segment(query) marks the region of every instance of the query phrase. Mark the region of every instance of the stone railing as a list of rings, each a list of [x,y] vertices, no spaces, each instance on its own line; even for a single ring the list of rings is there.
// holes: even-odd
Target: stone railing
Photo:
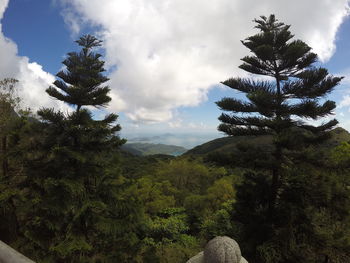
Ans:
[[[187,263],[249,263],[242,257],[240,247],[236,241],[226,236],[219,236],[209,241],[205,247],[204,251],[201,252],[187,261]]]
[[[187,263],[248,263],[242,256],[239,246],[236,241],[228,237],[224,236],[219,236],[209,241],[205,247],[204,251],[201,252],[187,261]],[[0,263],[36,263],[29,259],[12,248],[1,241],[0,242]]]
[[[35,262],[29,259],[1,241],[0,242],[0,263],[35,263]]]

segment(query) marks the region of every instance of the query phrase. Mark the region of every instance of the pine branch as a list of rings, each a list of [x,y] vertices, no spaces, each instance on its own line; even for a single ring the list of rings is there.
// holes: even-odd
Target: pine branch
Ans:
[[[253,74],[263,75],[270,76],[274,76],[273,68],[270,63],[265,63],[265,62],[261,60],[256,57],[248,56],[245,57],[241,59],[244,63],[238,67],[244,70]]]
[[[338,123],[339,122],[335,119],[329,121],[328,122],[318,126],[308,125],[302,125],[298,126],[306,130],[310,131],[314,133],[324,132],[329,131],[335,127]]]
[[[240,78],[231,78],[227,80],[222,82],[221,83],[233,89],[246,93],[251,93],[259,91],[263,91],[267,93],[273,93],[275,90],[275,85],[268,81],[256,81],[248,79]]]
[[[218,130],[232,136],[250,136],[263,135],[267,135],[272,134],[272,131],[268,129],[257,128],[251,127],[246,128],[238,127],[234,127],[230,125],[222,124],[221,123],[218,127]]]
[[[325,102],[321,105],[316,101],[318,100],[309,100],[309,99],[301,102],[290,107],[290,114],[295,115],[301,117],[316,119],[327,116],[328,115],[336,108],[335,102],[333,101],[329,101],[329,100]]]
[[[48,121],[52,123],[61,123],[61,125],[64,121],[64,119],[65,117],[63,113],[59,111],[57,112],[54,111],[54,109],[42,109],[38,111],[38,114],[43,120]]]
[[[295,76],[300,79],[298,80],[292,81],[285,83],[283,87],[284,95],[289,98],[315,98],[322,97],[328,94],[339,84],[343,77],[335,77],[328,75],[328,71],[322,67],[317,69],[313,69],[305,70]]]
[[[249,113],[256,112],[258,111],[256,107],[253,104],[239,100],[232,98],[228,98],[226,97],[217,102],[216,103],[220,109],[225,111],[240,112]]]

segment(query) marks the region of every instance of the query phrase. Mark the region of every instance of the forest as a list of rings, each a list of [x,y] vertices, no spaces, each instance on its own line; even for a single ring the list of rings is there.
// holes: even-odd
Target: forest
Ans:
[[[21,99],[16,94],[16,80],[9,77],[0,81],[0,239],[36,262],[90,262],[181,263],[196,255],[211,238],[218,236],[229,236],[238,242],[245,258],[251,263],[277,263],[350,262],[350,135],[332,116],[336,103],[325,98],[341,83],[343,77],[332,76],[327,69],[318,66],[317,56],[306,43],[293,37],[289,26],[277,20],[274,15],[255,19],[254,23],[257,33],[241,41],[250,54],[243,58],[240,68],[248,73],[246,78],[234,77],[220,82],[225,86],[244,95],[244,101],[235,97],[222,98],[216,105],[223,111],[218,129],[227,136],[201,145],[177,157],[161,154],[145,156],[134,155],[123,150],[126,140],[119,136],[121,128],[118,122],[118,115],[111,113],[98,120],[94,112],[101,110],[111,102],[102,55],[95,51],[103,43],[92,35],[84,35],[76,42],[80,50],[68,53],[63,62],[63,70],[57,73],[57,79],[46,91],[48,95],[71,106],[71,112],[64,112],[50,108],[43,108],[36,112],[21,107]]]

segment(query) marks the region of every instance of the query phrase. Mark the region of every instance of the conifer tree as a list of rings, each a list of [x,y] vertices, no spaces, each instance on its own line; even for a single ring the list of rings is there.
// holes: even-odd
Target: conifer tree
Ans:
[[[317,60],[317,56],[306,43],[300,40],[292,40],[293,36],[290,31],[290,26],[278,21],[273,14],[268,17],[263,16],[259,19],[255,19],[256,27],[260,32],[243,40],[242,44],[248,48],[252,54],[241,59],[243,63],[240,68],[250,73],[268,78],[259,79],[258,77],[253,79],[245,78],[231,78],[221,83],[228,87],[245,94],[247,101],[234,98],[224,98],[216,103],[220,109],[229,113],[222,113],[219,119],[221,123],[217,129],[231,136],[246,135],[250,136],[269,135],[273,136],[274,149],[272,165],[272,178],[271,195],[269,205],[272,214],[281,183],[282,164],[287,162],[287,151],[299,151],[304,147],[310,144],[320,142],[328,137],[329,132],[338,122],[334,119],[320,125],[309,124],[308,120],[318,120],[331,114],[336,107],[335,102],[324,99],[343,78],[330,76],[326,68],[312,66]]]
[[[62,62],[66,66],[66,70],[63,70],[57,73],[57,77],[61,78],[61,80],[56,80],[53,84],[57,87],[49,87],[46,92],[51,96],[59,100],[75,106],[76,106],[77,113],[82,106],[105,106],[112,100],[108,95],[111,89],[107,86],[100,86],[109,79],[102,74],[105,71],[103,67],[105,62],[100,60],[101,54],[92,52],[92,49],[101,46],[101,41],[97,40],[94,36],[86,35],[77,40],[76,43],[83,48],[80,52],[69,52],[67,58]]]
[[[336,106],[335,102],[324,99],[340,82],[343,77],[333,77],[325,68],[313,66],[318,57],[305,42],[293,39],[289,25],[279,22],[273,14],[268,17],[263,16],[255,20],[256,28],[261,31],[241,42],[251,51],[251,55],[244,57],[240,68],[257,76],[253,79],[245,78],[231,78],[221,83],[232,89],[244,93],[247,99],[225,98],[216,103],[220,109],[227,112],[221,114],[219,130],[231,136],[254,136],[272,138],[273,147],[267,147],[266,152],[253,150],[246,145],[240,147],[250,155],[241,153],[238,163],[254,169],[246,173],[241,186],[237,190],[237,200],[231,217],[239,227],[240,243],[250,262],[299,262],[301,258],[306,262],[335,260],[344,256],[348,243],[343,235],[335,236],[319,219],[319,210],[326,215],[342,213],[341,209],[334,212],[319,189],[313,190],[313,184],[326,188],[327,173],[320,175],[309,156],[314,155],[311,146],[322,142],[330,137],[330,132],[337,123],[334,118],[319,125],[310,123],[331,115]],[[330,187],[326,192],[331,196],[340,196],[345,187],[337,189]],[[340,239],[344,240],[344,246],[334,253],[336,245]],[[342,224],[348,220],[348,215],[342,215],[338,221]],[[348,207],[348,197],[339,202]],[[321,231],[324,244],[318,242]],[[259,173],[253,171],[258,167]]]
[[[93,48],[99,47],[102,42],[87,34],[76,41],[82,48],[80,52],[71,52],[62,63],[67,67],[56,75],[61,79],[54,82],[54,86],[47,89],[47,93],[53,97],[75,107],[75,112],[65,113],[51,109],[41,109],[38,113],[41,121],[35,125],[34,129],[38,135],[35,139],[35,145],[31,148],[32,153],[26,160],[28,175],[28,186],[31,190],[28,194],[28,218],[23,230],[26,238],[21,248],[34,258],[47,260],[51,262],[94,262],[113,258],[123,262],[123,252],[133,247],[130,243],[136,241],[134,230],[138,221],[138,206],[133,199],[122,198],[123,181],[120,176],[118,161],[118,147],[125,142],[116,134],[121,128],[116,122],[118,115],[110,114],[101,120],[94,120],[91,112],[86,106],[93,106],[98,108],[106,106],[111,99],[108,95],[110,88],[102,85],[108,80],[103,74],[104,70],[104,62],[100,60],[101,55],[94,52]]]

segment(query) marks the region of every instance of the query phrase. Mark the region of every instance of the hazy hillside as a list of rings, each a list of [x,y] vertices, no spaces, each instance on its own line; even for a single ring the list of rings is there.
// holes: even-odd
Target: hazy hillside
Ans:
[[[184,154],[189,155],[203,155],[214,152],[219,152],[223,153],[232,152],[236,150],[239,143],[245,142],[256,145],[267,147],[271,146],[272,137],[267,135],[268,136],[250,136],[224,137],[216,139],[195,147]],[[346,130],[340,127],[338,127],[332,131],[332,138],[324,143],[325,146],[335,146],[342,142],[346,141],[350,141],[350,133]]]
[[[122,150],[126,151],[135,155],[142,156],[161,154],[177,156],[182,154],[186,152],[187,150],[186,148],[178,146],[162,144],[144,143],[128,143],[122,146]]]

